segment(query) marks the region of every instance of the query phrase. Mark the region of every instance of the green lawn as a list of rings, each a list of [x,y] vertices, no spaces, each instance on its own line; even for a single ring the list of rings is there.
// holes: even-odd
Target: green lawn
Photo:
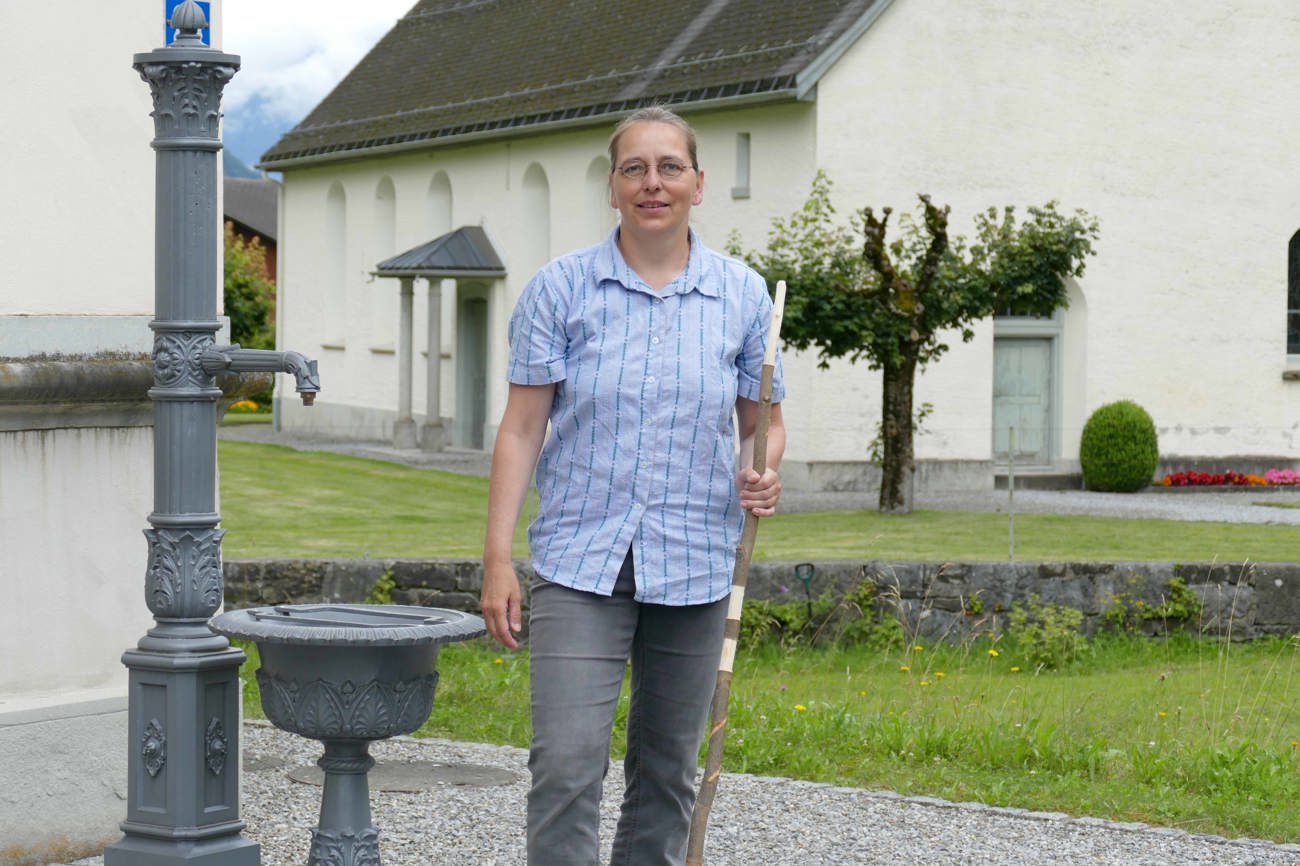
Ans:
[[[487,483],[484,479],[323,452],[300,452],[283,446],[224,441],[219,446],[222,524],[228,531],[222,545],[227,558],[307,557],[322,558],[480,556],[485,525]],[[523,555],[527,547],[521,528],[516,549]]]
[[[401,557],[478,556],[481,552],[486,506],[487,480],[322,452],[299,452],[282,446],[226,441],[219,443],[225,556],[232,558],[297,557]],[[762,522],[755,552],[755,559],[807,559],[1004,560],[1007,556],[1007,517],[996,513],[924,511],[905,516],[882,515],[874,511],[783,514]],[[1016,557],[1025,560],[1287,561],[1300,549],[1300,528],[1282,525],[1232,524],[1033,514],[1018,514],[1015,521]],[[527,554],[522,526],[515,545],[518,556]],[[536,506],[530,502],[525,520]]]

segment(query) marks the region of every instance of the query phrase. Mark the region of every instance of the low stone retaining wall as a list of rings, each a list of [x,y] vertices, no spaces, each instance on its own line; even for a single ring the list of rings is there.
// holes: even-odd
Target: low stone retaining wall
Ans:
[[[1193,631],[1242,639],[1300,632],[1300,563],[1248,563],[1244,564],[1139,562],[986,562],[962,563],[867,561],[815,561],[811,594],[842,593],[869,579],[876,587],[881,603],[897,612],[910,635],[954,638],[980,630],[1000,631],[1011,608],[1034,597],[1082,611],[1085,631],[1092,633],[1102,626],[1105,614],[1119,602],[1157,607],[1169,596],[1170,581],[1178,577],[1200,598],[1203,608],[1199,620],[1185,625]],[[482,575],[481,561],[465,559],[305,560],[227,560],[224,564],[227,609],[267,604],[364,601],[383,576],[392,582],[391,599],[396,603],[477,611]],[[803,584],[796,578],[794,561],[761,561],[751,564],[749,598],[802,600]],[[522,578],[532,578],[531,568],[523,561],[515,563]],[[1160,630],[1164,624],[1152,620],[1150,630]]]

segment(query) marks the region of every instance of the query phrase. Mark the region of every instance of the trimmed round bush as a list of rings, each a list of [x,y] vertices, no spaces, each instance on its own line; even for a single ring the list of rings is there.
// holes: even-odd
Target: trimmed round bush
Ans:
[[[1094,411],[1083,428],[1080,446],[1080,459],[1085,489],[1116,492],[1133,492],[1141,489],[1152,482],[1158,463],[1157,433],[1151,417],[1142,407],[1129,399],[1103,405]]]

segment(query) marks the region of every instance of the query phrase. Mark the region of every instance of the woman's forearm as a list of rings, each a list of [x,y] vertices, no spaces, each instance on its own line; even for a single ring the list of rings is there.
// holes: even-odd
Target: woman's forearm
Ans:
[[[742,470],[753,466],[759,404],[742,398],[737,401],[737,416],[739,424],[740,446],[739,463],[738,468]],[[774,470],[778,468],[782,459],[786,444],[786,435],[780,403],[772,405],[767,436],[766,467]]]

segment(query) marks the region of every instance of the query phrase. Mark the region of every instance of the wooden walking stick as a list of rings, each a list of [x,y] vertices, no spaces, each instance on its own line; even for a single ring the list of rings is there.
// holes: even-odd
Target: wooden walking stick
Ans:
[[[746,512],[742,534],[737,550],[729,608],[716,684],[710,712],[711,720],[705,770],[693,811],[687,849],[686,866],[701,866],[707,822],[721,772],[722,757],[726,734],[730,687],[749,568],[757,533],[758,517],[751,512]],[[770,424],[775,356],[781,328],[786,289],[786,282],[778,280],[761,376],[759,408],[753,447],[753,468],[761,475],[766,469],[767,443]]]

